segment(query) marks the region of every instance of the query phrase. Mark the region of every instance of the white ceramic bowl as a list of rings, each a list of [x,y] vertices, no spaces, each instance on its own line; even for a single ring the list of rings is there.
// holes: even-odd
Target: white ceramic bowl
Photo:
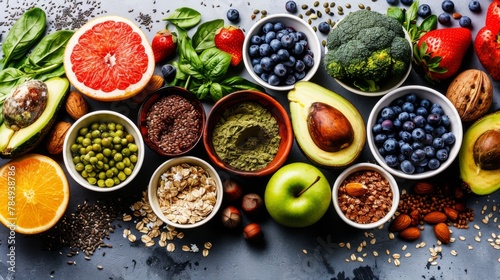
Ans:
[[[457,156],[463,139],[463,131],[461,119],[456,109],[451,102],[447,99],[445,95],[433,89],[422,86],[404,86],[393,91],[382,97],[374,106],[369,116],[367,123],[367,141],[371,152],[378,164],[395,176],[401,178],[413,180],[420,180],[435,176],[450,166]],[[425,98],[440,105],[450,120],[450,131],[455,135],[455,142],[448,153],[448,159],[441,163],[440,167],[434,170],[425,171],[421,173],[407,174],[397,169],[388,166],[378,150],[374,140],[374,134],[372,130],[373,127],[377,122],[378,115],[381,110],[395,100],[410,93],[415,93],[419,99]]]
[[[275,23],[276,22],[282,22],[285,26],[294,28],[297,31],[303,32],[307,38],[309,48],[314,54],[314,64],[301,81],[308,81],[314,76],[321,62],[322,52],[320,42],[315,32],[309,24],[296,16],[288,14],[274,14],[266,17],[256,22],[246,34],[243,49],[243,61],[247,71],[254,80],[265,88],[278,91],[286,91],[290,90],[294,87],[293,85],[279,86],[273,86],[261,79],[258,75],[254,73],[250,55],[248,53],[249,48],[251,45],[251,37],[254,35],[260,34],[264,25],[269,22]]]
[[[167,224],[179,228],[187,229],[198,227],[206,223],[216,215],[222,203],[223,195],[223,189],[220,177],[214,168],[208,163],[200,158],[189,156],[183,156],[170,159],[166,161],[157,168],[151,177],[148,188],[148,192],[149,202],[152,209],[159,219],[160,219]],[[170,221],[163,213],[160,207],[157,192],[158,187],[160,184],[161,176],[173,166],[179,165],[185,163],[186,163],[192,166],[197,166],[201,167],[208,172],[209,176],[214,179],[216,186],[216,202],[211,212],[203,219],[197,222],[190,224],[183,224]]]
[[[101,110],[89,113],[77,120],[70,128],[65,136],[63,148],[63,158],[67,171],[76,182],[87,189],[99,192],[110,192],[121,188],[125,186],[133,180],[139,172],[143,163],[145,151],[144,143],[140,132],[136,125],[127,117],[117,112],[106,110]],[[120,183],[111,187],[101,187],[91,184],[75,169],[75,165],[73,161],[73,157],[70,149],[72,144],[76,142],[80,128],[88,127],[95,122],[112,122],[122,124],[126,131],[134,137],[134,141],[138,148],[137,161],[135,164],[131,174],[126,179]]]
[[[359,163],[354,165],[353,165],[346,169],[339,175],[334,183],[332,191],[332,201],[335,209],[340,218],[349,225],[356,228],[363,229],[371,229],[376,228],[385,223],[394,215],[398,207],[400,196],[399,189],[397,183],[392,175],[378,165],[370,163]],[[375,171],[385,177],[389,183],[392,191],[392,204],[390,209],[384,218],[380,219],[376,222],[364,224],[356,222],[350,219],[348,219],[342,211],[339,205],[338,198],[339,198],[338,193],[339,188],[345,180],[352,174],[359,171]]]

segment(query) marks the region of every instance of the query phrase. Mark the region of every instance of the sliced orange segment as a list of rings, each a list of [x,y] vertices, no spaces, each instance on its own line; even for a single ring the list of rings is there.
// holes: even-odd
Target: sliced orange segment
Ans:
[[[23,234],[36,234],[47,230],[54,226],[63,215],[68,205],[70,193],[69,190],[69,183],[63,170],[58,163],[49,157],[37,154],[28,154],[13,160],[0,167],[0,222],[11,229]]]

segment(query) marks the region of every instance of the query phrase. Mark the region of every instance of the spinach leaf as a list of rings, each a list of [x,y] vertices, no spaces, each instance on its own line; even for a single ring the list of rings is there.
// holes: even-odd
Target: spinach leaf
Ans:
[[[232,56],[230,54],[220,50],[214,47],[211,48],[204,51],[200,54],[200,59],[204,65],[204,70],[203,74],[207,77],[209,77],[213,80],[217,80],[223,77],[226,73],[230,65],[231,60]]]
[[[200,52],[204,50],[215,46],[214,39],[216,31],[224,26],[224,20],[220,19],[217,19],[212,21],[206,22],[200,25],[195,33],[192,38],[193,46],[196,52]]]
[[[8,67],[12,60],[23,58],[30,49],[44,34],[46,26],[46,13],[41,9],[36,7],[29,10],[22,15],[14,24],[8,33],[2,45],[2,49],[4,56],[0,65],[0,70]]]
[[[405,18],[405,14],[402,9],[401,9],[397,7],[389,7],[387,11],[387,15],[395,19],[402,25],[404,25]]]
[[[173,24],[179,27],[187,29],[193,27],[199,23],[201,19],[201,14],[197,11],[193,9],[187,7],[184,7],[177,9],[171,14],[166,18],[164,20],[168,21]]]
[[[257,90],[255,91],[265,92],[265,90],[263,87],[259,85],[249,81],[239,76],[234,76],[228,78],[221,82],[222,86],[227,87],[229,90],[231,92],[239,90]]]
[[[3,101],[10,93],[16,86],[22,83],[27,80],[28,80],[28,78],[24,72],[18,69],[14,68],[7,68],[1,71],[0,72],[0,95],[4,96],[0,96],[0,100],[3,104]]]
[[[58,64],[63,63],[64,59],[64,53],[67,43],[70,39],[74,33],[74,31],[66,30],[60,30],[46,36],[38,43],[29,55],[26,64],[34,66],[44,66]]]

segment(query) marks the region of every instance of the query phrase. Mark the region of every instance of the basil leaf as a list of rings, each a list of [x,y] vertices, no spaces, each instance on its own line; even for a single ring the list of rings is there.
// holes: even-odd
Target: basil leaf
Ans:
[[[4,57],[0,66],[0,70],[8,67],[11,60],[21,59],[30,49],[44,34],[46,26],[46,13],[41,9],[36,7],[29,10],[22,15],[14,24],[8,33],[2,45],[2,49]]]
[[[222,88],[220,84],[218,83],[212,83],[210,87],[210,96],[213,101],[217,101],[222,98],[223,94],[222,93]]]
[[[197,97],[200,99],[205,99],[208,95],[210,92],[210,83],[206,84],[203,84],[195,91],[192,92],[196,92]]]
[[[14,88],[28,79],[28,78],[24,72],[18,69],[14,68],[7,68],[1,71],[0,72],[0,95],[4,95],[5,96],[9,95]]]
[[[222,85],[231,89],[230,92],[232,92],[240,90],[254,90],[262,92],[266,92],[264,88],[263,87],[259,85],[249,81],[239,76],[234,76],[226,79],[222,82],[221,83]]]
[[[403,25],[405,20],[405,16],[403,10],[397,7],[389,7],[387,11],[387,15],[395,19],[401,24]]]
[[[229,54],[214,47],[203,51],[200,55],[200,60],[204,62],[204,70],[203,74],[207,77],[209,77],[213,80],[217,80],[223,77],[226,73],[230,65],[231,60],[232,56]]]
[[[30,54],[26,63],[35,66],[46,66],[54,64],[58,64],[63,63],[64,59],[64,53],[67,43],[74,33],[74,31],[66,30],[60,30],[46,36],[37,44]]]
[[[421,22],[421,23],[419,27],[419,33],[421,33],[420,37],[423,33],[424,33],[428,32],[437,28],[437,17],[436,15],[432,15],[427,17]]]
[[[196,52],[193,50],[191,39],[187,36],[182,36],[179,40],[178,48],[179,54],[179,69],[186,74],[194,77],[198,79],[204,79],[203,72],[203,63]]]
[[[206,22],[200,25],[195,33],[192,38],[193,46],[196,52],[200,52],[204,50],[215,46],[214,39],[217,30],[218,30],[224,26],[224,20],[220,19],[217,19],[212,21]]]
[[[201,14],[197,11],[191,8],[185,7],[176,9],[172,14],[171,14],[166,18],[164,20],[168,21],[173,24],[179,27],[187,29],[193,27],[199,23],[201,19]]]

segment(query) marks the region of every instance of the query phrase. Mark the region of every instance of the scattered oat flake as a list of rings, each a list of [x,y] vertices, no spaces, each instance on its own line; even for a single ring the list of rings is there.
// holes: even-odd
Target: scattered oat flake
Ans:
[[[305,249],[304,249],[301,251],[305,254],[307,254],[309,252]]]

